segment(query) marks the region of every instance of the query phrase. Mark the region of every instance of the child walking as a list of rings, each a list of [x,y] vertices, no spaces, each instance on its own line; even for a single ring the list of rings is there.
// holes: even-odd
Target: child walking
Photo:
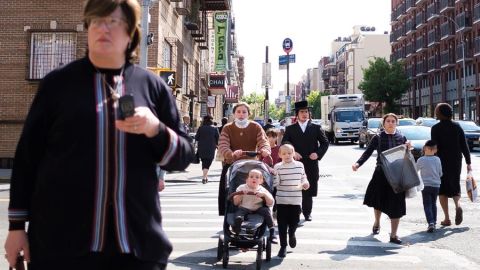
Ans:
[[[270,236],[273,242],[275,239],[273,219],[269,208],[274,204],[274,199],[268,190],[261,186],[263,182],[263,175],[261,171],[253,168],[249,173],[246,183],[239,186],[236,191],[240,191],[244,193],[233,197],[233,204],[239,207],[235,213],[235,222],[233,228],[234,232],[238,234],[241,229],[241,225],[244,220],[245,215],[254,213],[263,216],[264,219],[269,229]],[[254,195],[246,194],[253,191]]]
[[[440,159],[435,154],[437,151],[437,146],[435,142],[431,140],[428,140],[423,147],[424,155],[417,160],[417,168],[420,172],[424,185],[424,189],[422,190],[422,194],[424,210],[428,225],[427,232],[431,233],[434,232],[436,223],[437,213],[436,201],[438,196],[442,173],[442,167]]]
[[[266,133],[271,150],[271,156],[272,160],[270,160],[270,157],[267,157],[263,158],[263,162],[267,164],[272,167],[277,163],[281,161],[279,157],[279,149],[280,145],[277,145],[277,140],[279,132],[277,129],[273,128],[266,130]]]
[[[274,182],[274,186],[277,190],[276,197],[277,215],[277,219],[280,242],[280,249],[278,255],[280,257],[286,257],[287,237],[288,232],[288,243],[291,248],[295,248],[297,244],[295,234],[300,218],[302,199],[302,189],[307,190],[310,186],[305,173],[304,167],[302,163],[293,159],[295,154],[294,147],[290,144],[285,144],[280,146],[279,155],[282,160],[282,162],[276,164],[274,167],[276,174]]]

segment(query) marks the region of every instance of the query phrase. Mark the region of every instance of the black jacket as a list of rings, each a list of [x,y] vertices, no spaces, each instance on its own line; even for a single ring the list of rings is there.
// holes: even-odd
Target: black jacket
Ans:
[[[192,157],[192,149],[186,134],[182,131],[177,109],[170,90],[159,77],[135,65],[126,64],[124,75],[125,83],[121,94],[133,94],[136,106],[147,106],[163,123],[157,136],[151,138],[141,135],[120,132],[114,125],[118,113],[114,108],[110,93],[102,85],[101,75],[86,57],[48,74],[41,83],[29,112],[17,147],[11,181],[9,212],[10,230],[23,229],[25,222],[29,222],[29,238],[32,260],[65,257],[82,256],[90,251],[103,251],[107,224],[117,232],[117,245],[122,253],[132,253],[140,259],[166,263],[172,247],[161,225],[162,221],[155,168],[158,162],[164,170],[181,170],[187,167]],[[104,70],[106,74],[119,73],[119,70]]]
[[[282,140],[282,143],[288,142],[292,144],[297,152],[302,156],[301,162],[304,164],[305,170],[310,186],[308,193],[313,196],[316,196],[318,187],[317,182],[319,178],[319,173],[318,160],[321,160],[325,154],[329,146],[328,141],[322,128],[319,125],[312,123],[309,119],[305,132],[302,131],[298,122],[292,125],[286,127],[285,133]],[[311,153],[315,153],[319,156],[317,160],[312,160],[308,157]]]

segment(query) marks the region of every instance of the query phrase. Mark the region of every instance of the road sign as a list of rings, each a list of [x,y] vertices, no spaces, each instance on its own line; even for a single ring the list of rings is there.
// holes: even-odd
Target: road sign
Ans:
[[[293,43],[291,39],[289,38],[285,38],[283,41],[282,45],[283,49],[285,52],[285,53],[289,54],[290,52],[293,48]]]
[[[280,55],[279,58],[279,65],[286,65],[287,63],[287,57],[288,55],[289,63],[295,63],[296,58],[295,55],[296,54],[291,54],[287,55]]]
[[[285,96],[285,111],[288,115],[291,111],[291,96]]]

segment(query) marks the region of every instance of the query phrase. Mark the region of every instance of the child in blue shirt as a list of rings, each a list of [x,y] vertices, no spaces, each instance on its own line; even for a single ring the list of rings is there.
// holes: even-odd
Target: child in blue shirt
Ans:
[[[424,184],[424,188],[422,191],[422,196],[424,209],[426,218],[428,223],[428,227],[427,232],[431,233],[434,232],[435,228],[437,213],[436,201],[438,196],[442,173],[442,167],[440,159],[435,155],[437,151],[437,146],[435,142],[429,139],[425,144],[423,148],[424,156],[420,157],[417,162],[417,168],[420,172]]]

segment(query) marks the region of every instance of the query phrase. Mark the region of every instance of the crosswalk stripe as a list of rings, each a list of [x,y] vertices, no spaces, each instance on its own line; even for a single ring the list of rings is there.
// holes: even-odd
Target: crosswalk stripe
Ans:
[[[194,218],[196,219],[188,218],[174,218],[168,217],[163,220],[163,224],[170,224],[189,223],[212,223],[223,224],[223,217],[213,218]],[[310,224],[332,224],[338,226],[339,224],[344,225],[371,225],[372,223],[371,221],[357,220],[347,220],[325,219],[322,220],[313,220],[307,223]]]
[[[363,256],[359,255],[338,253],[332,254],[319,254],[297,253],[296,252],[291,256],[287,256],[288,260],[309,261],[330,261],[334,260],[349,261],[357,261],[380,262],[398,262],[416,264],[421,263],[421,261],[418,257],[414,256],[391,255],[383,256],[371,256],[367,255]],[[216,257],[216,250],[212,251],[204,251],[191,253],[188,251],[173,251],[170,256],[170,261],[180,257],[185,258],[185,257],[192,258],[201,258]],[[240,252],[236,254],[230,254],[230,257],[236,259],[246,259],[255,260],[256,256],[256,252],[252,251],[253,252]],[[281,260],[277,256],[272,256],[272,260]]]
[[[204,208],[208,207],[215,208],[217,207],[217,204],[190,204],[186,203],[182,204],[165,204],[164,202],[163,206],[173,207],[178,208]],[[322,205],[315,205],[315,208],[324,209],[346,209],[359,210],[362,209],[357,206],[359,205],[348,205],[332,204],[326,205],[320,204]],[[361,210],[365,210],[367,209],[363,209]]]
[[[162,210],[162,214],[178,214],[185,215],[183,214],[197,215],[214,214],[218,214],[218,211],[214,210],[202,210],[198,209],[200,210]],[[316,215],[325,217],[326,215],[333,216],[364,216],[367,214],[365,211],[357,212],[339,212],[315,211]]]
[[[298,245],[304,245],[327,246],[337,246],[344,247],[348,246],[369,247],[395,248],[400,247],[396,244],[388,243],[387,242],[371,241],[341,240],[323,239],[297,239]],[[168,238],[174,244],[197,244],[208,243],[214,244],[215,248],[219,238],[213,237],[211,238],[196,238],[192,239],[182,238]]]

